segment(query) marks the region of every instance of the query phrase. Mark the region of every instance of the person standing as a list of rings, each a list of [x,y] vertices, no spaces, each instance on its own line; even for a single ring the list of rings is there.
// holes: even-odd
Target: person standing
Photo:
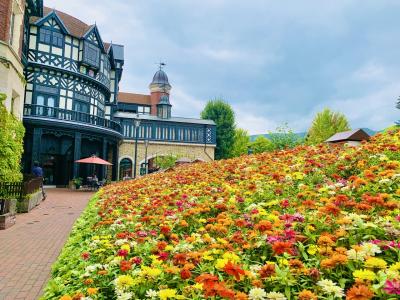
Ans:
[[[39,162],[35,161],[34,164],[34,166],[32,170],[32,174],[37,178],[41,178],[41,183],[42,195],[44,201],[46,198],[46,194],[44,190],[43,177],[43,169],[40,167]]]

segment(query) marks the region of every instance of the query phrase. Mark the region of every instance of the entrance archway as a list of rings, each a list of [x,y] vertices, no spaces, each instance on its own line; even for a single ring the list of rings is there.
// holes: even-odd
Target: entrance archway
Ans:
[[[120,174],[119,173],[119,178],[122,179],[132,178],[132,170],[133,164],[131,159],[127,158],[123,158],[120,162],[119,168]]]

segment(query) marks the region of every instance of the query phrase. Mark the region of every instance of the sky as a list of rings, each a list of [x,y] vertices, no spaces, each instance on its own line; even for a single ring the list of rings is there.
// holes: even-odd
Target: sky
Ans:
[[[307,131],[315,114],[326,107],[346,114],[352,128],[366,127],[376,130],[383,129],[400,119],[400,111],[394,107],[400,94],[400,30],[399,21],[400,1],[396,0],[245,0],[96,0],[44,0],[45,5],[66,12],[89,24],[97,24],[103,41],[123,44],[125,48],[125,67],[119,91],[149,94],[148,87],[160,61],[167,63],[165,69],[172,87],[170,98],[174,116],[197,118],[209,99],[222,98],[233,106],[236,116],[237,126],[248,130],[250,134],[266,133],[285,123],[296,132]]]

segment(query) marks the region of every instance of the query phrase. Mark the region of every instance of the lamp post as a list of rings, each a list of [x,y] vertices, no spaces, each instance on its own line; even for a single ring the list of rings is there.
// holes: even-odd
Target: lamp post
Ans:
[[[139,129],[140,125],[139,114],[137,114],[136,117],[136,119],[134,119],[135,137],[135,151],[134,168],[134,178],[136,178],[137,168],[137,151],[138,141]]]
[[[148,168],[147,153],[149,143],[149,139],[147,138],[145,141],[145,174],[148,174]]]

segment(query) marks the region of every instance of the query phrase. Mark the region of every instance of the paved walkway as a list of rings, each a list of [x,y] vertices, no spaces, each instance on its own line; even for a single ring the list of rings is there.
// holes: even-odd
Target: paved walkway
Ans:
[[[7,230],[0,230],[0,300],[37,299],[41,294],[44,286],[49,278],[52,264],[58,256],[65,242],[73,224],[87,204],[92,194],[89,192],[83,192],[71,191],[64,189],[47,189],[47,199],[29,213],[17,215],[16,224]]]

